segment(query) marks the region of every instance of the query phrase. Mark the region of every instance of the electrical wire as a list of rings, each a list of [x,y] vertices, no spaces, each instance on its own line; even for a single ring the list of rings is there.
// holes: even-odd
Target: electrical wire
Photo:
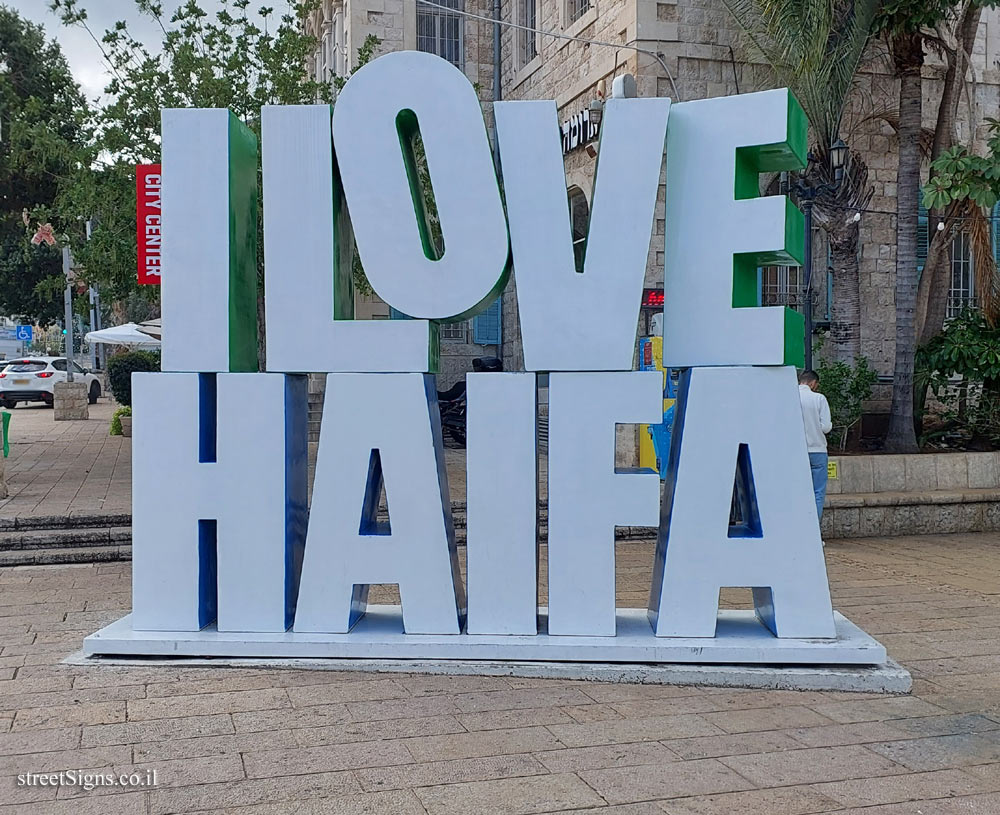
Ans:
[[[847,205],[831,204],[823,204],[823,208],[844,210],[864,214],[875,214],[884,215],[896,217],[899,214],[895,211],[863,208],[859,208]],[[1000,215],[984,215],[979,217],[973,216],[954,216],[941,220],[966,221],[975,221],[979,220],[1000,221]]]
[[[431,7],[451,15],[478,20],[510,28],[527,31],[539,35],[616,49],[625,48],[653,57],[659,64],[669,79],[674,94],[673,101],[679,102],[681,99],[673,76],[662,57],[660,53],[633,45],[629,43],[613,43],[548,31],[512,22],[502,20],[457,9],[427,0],[417,0],[417,4]]]

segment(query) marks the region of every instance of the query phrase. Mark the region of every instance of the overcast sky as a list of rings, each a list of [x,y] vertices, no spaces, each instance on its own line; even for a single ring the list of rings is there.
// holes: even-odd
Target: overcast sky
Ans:
[[[24,17],[42,25],[45,29],[47,37],[58,41],[75,77],[89,100],[100,96],[108,79],[100,50],[83,28],[63,26],[55,14],[49,11],[49,0],[0,0],[0,4],[13,8]],[[132,35],[143,42],[153,51],[158,50],[162,35],[156,23],[136,12],[134,0],[79,0],[79,5],[87,10],[89,26],[98,39],[119,20],[126,20]],[[221,7],[221,0],[201,0],[201,6],[210,13]],[[163,0],[164,9],[169,12],[181,5],[180,0]],[[279,14],[285,5],[281,0],[269,3]],[[255,8],[264,3],[254,3],[251,7]],[[169,20],[170,12],[164,15]]]

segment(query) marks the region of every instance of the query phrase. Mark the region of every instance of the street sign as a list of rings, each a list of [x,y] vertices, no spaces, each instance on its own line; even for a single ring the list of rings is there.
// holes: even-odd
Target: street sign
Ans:
[[[33,336],[33,328],[29,325],[18,325],[16,328],[16,340],[31,343],[32,342]]]
[[[136,166],[137,212],[137,240],[138,284],[159,285],[161,280],[160,266],[161,254],[161,201],[160,197],[161,167],[158,163]]]

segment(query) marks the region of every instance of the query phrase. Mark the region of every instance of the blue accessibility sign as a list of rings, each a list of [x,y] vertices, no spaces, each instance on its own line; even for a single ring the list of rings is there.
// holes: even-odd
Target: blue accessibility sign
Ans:
[[[33,335],[33,327],[30,325],[18,325],[16,328],[16,338],[18,341],[31,342]]]

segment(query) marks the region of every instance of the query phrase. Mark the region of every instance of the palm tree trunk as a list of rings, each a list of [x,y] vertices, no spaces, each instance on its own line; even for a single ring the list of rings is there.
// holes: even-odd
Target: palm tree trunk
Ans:
[[[829,339],[835,360],[851,364],[861,352],[860,335],[860,300],[858,248],[859,238],[859,224],[853,221],[831,224],[828,232],[833,270],[833,294],[831,310],[831,323]]]
[[[914,320],[917,288],[916,258],[921,159],[919,141],[922,120],[921,69],[923,62],[923,43],[920,34],[904,33],[894,37],[893,48],[896,73],[900,77],[897,191],[897,235],[895,301],[896,325],[894,370],[890,422],[885,444],[887,450],[904,453],[918,451],[913,421],[914,360],[916,340]]]

